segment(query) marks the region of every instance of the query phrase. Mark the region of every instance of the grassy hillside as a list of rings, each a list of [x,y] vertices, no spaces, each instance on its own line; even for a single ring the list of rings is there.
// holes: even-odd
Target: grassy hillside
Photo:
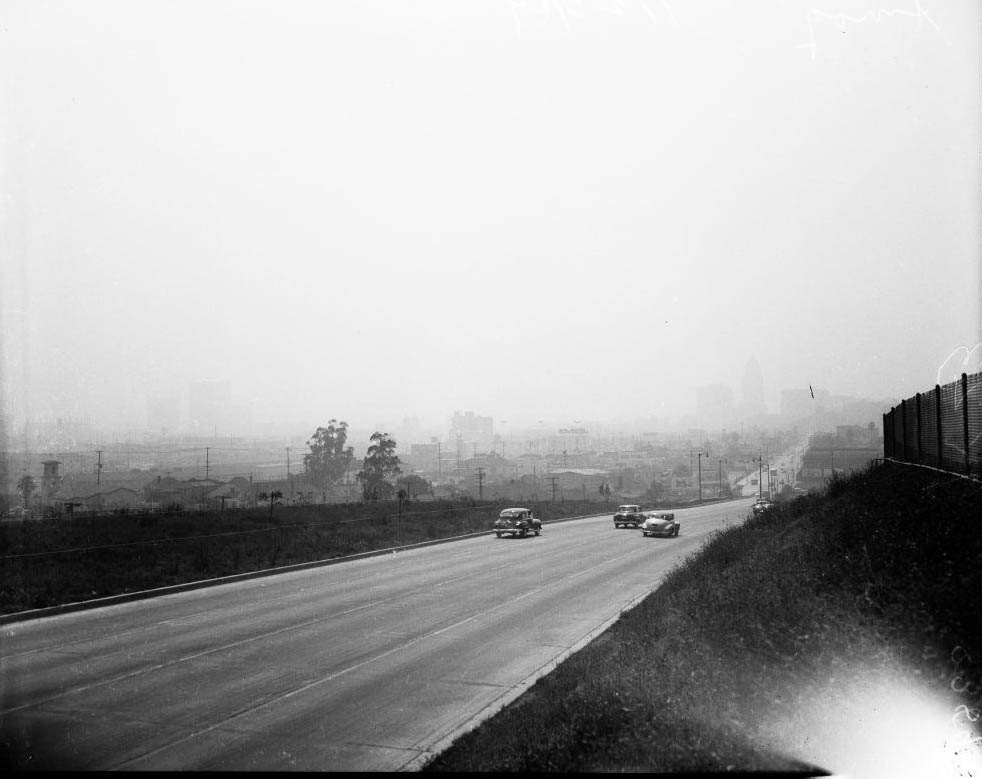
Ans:
[[[622,617],[609,631],[539,681],[522,697],[455,743],[426,767],[427,771],[807,771],[812,766],[856,776],[979,776],[978,743],[982,682],[982,490],[977,483],[921,469],[885,464],[831,484],[825,496],[804,496],[715,535],[700,550],[673,571],[654,594]]]

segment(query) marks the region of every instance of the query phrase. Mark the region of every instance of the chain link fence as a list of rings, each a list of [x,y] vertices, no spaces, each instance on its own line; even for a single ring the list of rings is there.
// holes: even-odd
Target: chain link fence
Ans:
[[[982,372],[970,375],[963,374],[959,380],[906,399],[883,415],[884,458],[926,465],[944,470],[982,477]]]

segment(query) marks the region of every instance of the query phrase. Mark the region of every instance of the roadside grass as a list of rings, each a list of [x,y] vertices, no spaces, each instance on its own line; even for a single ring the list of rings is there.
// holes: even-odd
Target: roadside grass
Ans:
[[[385,549],[489,530],[501,503],[447,502],[412,503],[400,510],[395,502],[276,507],[271,516],[268,508],[159,514],[114,514],[85,518],[33,520],[0,525],[0,615],[119,594]],[[603,513],[609,508],[598,502],[531,503],[537,515],[546,520],[592,513]]]
[[[978,775],[977,750],[982,687],[982,493],[978,482],[888,463],[832,482],[824,495],[806,495],[716,534],[668,575],[659,589],[510,705],[462,737],[423,768],[427,771],[524,771],[776,772],[813,774],[819,769],[859,776]]]

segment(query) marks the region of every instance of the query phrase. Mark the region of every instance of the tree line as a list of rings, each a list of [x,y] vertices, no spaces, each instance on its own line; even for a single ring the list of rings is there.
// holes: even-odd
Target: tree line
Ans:
[[[400,458],[395,454],[397,443],[388,433],[376,431],[370,438],[371,443],[356,478],[361,485],[363,498],[367,501],[391,500],[395,498],[404,501],[422,494],[432,494],[432,485],[417,475],[401,476]],[[344,478],[354,461],[353,447],[347,445],[348,422],[331,419],[326,427],[318,427],[307,442],[310,451],[304,456],[304,468],[308,478],[325,490],[329,490]],[[25,508],[29,506],[31,497],[39,489],[35,478],[25,474],[18,481],[16,487],[22,497]],[[269,500],[271,505],[284,496],[279,491],[259,494],[261,500]]]
[[[401,477],[400,459],[395,453],[397,443],[388,433],[376,431],[370,438],[371,442],[362,461],[362,469],[356,474],[365,501],[391,500],[396,498],[401,502],[421,494],[433,492],[431,485],[419,476],[412,475]],[[307,477],[326,490],[337,484],[348,472],[354,460],[353,447],[347,445],[348,433],[348,422],[331,419],[325,427],[318,427],[307,442],[310,451],[304,456],[304,467]]]

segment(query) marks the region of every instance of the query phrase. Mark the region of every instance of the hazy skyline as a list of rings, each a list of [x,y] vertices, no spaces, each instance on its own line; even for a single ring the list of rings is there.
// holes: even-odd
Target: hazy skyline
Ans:
[[[772,411],[781,389],[820,386],[834,394],[901,398],[934,385],[953,351],[980,341],[980,12],[977,2],[766,2],[738,8],[719,1],[685,4],[664,0],[337,2],[49,2],[1,0],[0,5],[0,224],[3,411],[11,423],[42,416],[85,416],[100,426],[140,426],[151,398],[184,396],[191,381],[222,379],[261,422],[345,419],[358,428],[415,417],[432,426],[461,408],[520,424],[691,414],[696,387],[719,382],[739,390],[748,359],[757,358]]]

